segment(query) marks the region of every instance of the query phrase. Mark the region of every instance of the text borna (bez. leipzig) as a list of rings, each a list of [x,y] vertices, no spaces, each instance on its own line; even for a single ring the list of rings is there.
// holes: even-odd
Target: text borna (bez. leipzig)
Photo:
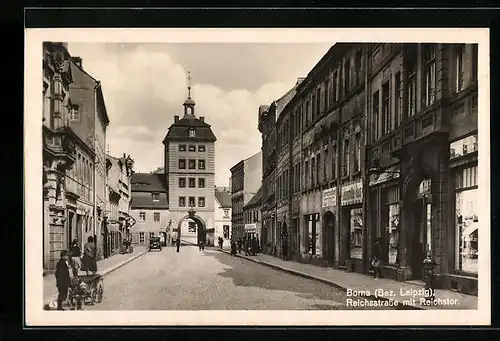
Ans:
[[[420,288],[422,289],[404,289],[402,288],[398,291],[379,288],[374,290],[373,292],[369,290],[359,290],[347,289],[347,297],[369,297],[373,296],[377,298],[390,298],[398,296],[405,298],[428,297],[432,296],[434,293],[433,289]]]

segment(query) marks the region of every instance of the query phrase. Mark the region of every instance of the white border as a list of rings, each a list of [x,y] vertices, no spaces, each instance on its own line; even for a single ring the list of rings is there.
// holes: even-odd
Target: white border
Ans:
[[[490,136],[489,42],[489,30],[481,28],[418,28],[302,29],[120,29],[87,28],[83,29],[26,29],[25,34],[25,188],[25,260],[26,326],[48,325],[53,326],[78,325],[143,325],[344,325],[490,325],[490,285],[491,281],[490,264],[490,171],[489,144]],[[42,99],[40,88],[42,81],[42,41],[81,42],[172,42],[275,43],[392,42],[424,42],[479,43],[479,142],[479,174],[481,233],[479,248],[481,256],[479,260],[478,310],[377,311],[140,311],[115,311],[111,313],[104,311],[85,311],[65,312],[43,311],[42,242],[42,132],[41,127]]]

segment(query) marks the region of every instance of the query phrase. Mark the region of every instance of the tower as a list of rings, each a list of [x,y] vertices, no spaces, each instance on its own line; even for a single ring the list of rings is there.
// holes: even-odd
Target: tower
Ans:
[[[181,240],[196,243],[201,236],[200,231],[202,227],[208,234],[210,240],[210,232],[214,227],[215,193],[215,146],[216,138],[209,125],[205,121],[203,116],[197,117],[195,113],[195,102],[191,94],[191,76],[188,71],[188,94],[183,104],[184,110],[184,115],[181,119],[178,115],[174,115],[174,122],[169,128],[164,141],[164,166],[169,198],[169,209],[172,222],[172,228],[177,229],[180,223],[181,229]],[[188,214],[192,208],[196,212],[194,218]]]

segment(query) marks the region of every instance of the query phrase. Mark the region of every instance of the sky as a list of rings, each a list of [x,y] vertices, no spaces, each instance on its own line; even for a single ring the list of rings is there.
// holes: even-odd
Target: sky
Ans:
[[[262,139],[257,127],[258,109],[259,105],[267,105],[279,98],[295,85],[298,77],[305,77],[331,46],[332,44],[299,43],[295,44],[245,43],[154,43],[150,44],[88,43],[68,43],[70,55],[81,57],[83,67],[88,73],[101,82],[110,123],[107,129],[107,147],[111,155],[118,156],[129,154],[135,162],[134,167],[135,172],[149,172],[163,166],[163,140],[176,115],[183,116],[183,103],[187,96],[188,70],[191,74],[191,97],[196,101],[195,116],[204,116],[216,136],[215,182],[217,186],[228,186],[230,174],[229,168],[260,151]]]

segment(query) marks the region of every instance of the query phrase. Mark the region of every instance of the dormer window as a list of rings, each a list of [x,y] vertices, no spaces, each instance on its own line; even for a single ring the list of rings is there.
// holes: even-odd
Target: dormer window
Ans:
[[[153,193],[152,196],[153,202],[158,202],[159,200],[159,193]]]
[[[195,131],[195,129],[193,128],[189,128],[189,137],[194,137],[196,136]]]
[[[80,119],[79,110],[79,109],[78,105],[72,105],[69,109],[69,117],[70,121],[75,121]]]

